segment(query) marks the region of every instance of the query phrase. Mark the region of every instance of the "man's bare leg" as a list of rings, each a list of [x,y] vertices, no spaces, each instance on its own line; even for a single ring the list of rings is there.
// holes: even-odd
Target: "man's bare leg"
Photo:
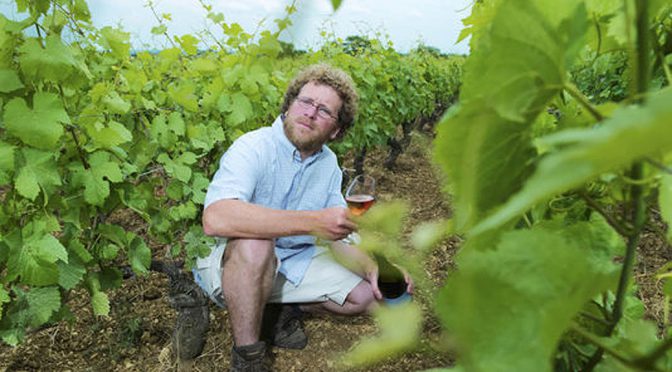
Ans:
[[[379,306],[373,294],[373,290],[368,282],[363,279],[348,295],[343,305],[339,305],[335,302],[329,301],[311,304],[301,304],[299,308],[303,311],[315,314],[319,314],[330,313],[342,315],[357,315],[366,313],[370,313]]]
[[[222,282],[223,295],[227,305],[235,346],[251,345],[259,341],[263,311],[272,289],[275,273],[276,259],[273,240],[247,239],[230,239],[227,244],[223,259]]]

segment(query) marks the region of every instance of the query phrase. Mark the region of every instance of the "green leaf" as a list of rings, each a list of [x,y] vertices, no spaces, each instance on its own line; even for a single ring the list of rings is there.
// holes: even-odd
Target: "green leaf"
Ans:
[[[192,146],[198,149],[202,149],[206,152],[214,148],[216,143],[224,141],[226,138],[224,131],[221,125],[211,120],[207,125],[201,124],[195,124],[191,123],[187,128],[186,134],[189,139]]]
[[[57,34],[50,34],[46,39],[46,44],[44,49],[36,38],[29,38],[19,49],[19,62],[22,70],[25,75],[37,81],[44,80],[60,83],[67,82],[70,78],[82,76],[89,78],[92,76],[82,58],[76,54],[76,50],[64,44]]]
[[[532,126],[536,117],[545,109],[548,101],[561,90],[567,76],[566,72],[582,42],[580,36],[586,28],[586,10],[577,0],[551,3],[539,1],[511,0],[497,6],[486,4],[477,8],[484,19],[492,18],[491,25],[480,31],[478,44],[464,66],[465,72],[460,94],[460,106],[447,113],[439,125],[435,151],[437,161],[441,164],[452,185],[455,198],[455,226],[458,231],[465,230],[520,189],[532,169],[535,151],[531,143]]]
[[[109,195],[110,191],[109,184],[123,181],[123,176],[117,163],[110,160],[110,154],[106,152],[100,151],[92,154],[89,158],[90,169],[86,170],[79,170],[78,174],[82,179],[85,189],[84,196],[87,203],[94,205],[102,205]]]
[[[189,69],[197,72],[203,74],[207,75],[212,74],[218,71],[219,67],[215,62],[210,59],[203,58],[199,58],[192,61],[190,65]]]
[[[112,50],[113,54],[120,59],[123,60],[130,58],[130,33],[124,32],[119,29],[117,29],[107,26],[100,29],[101,37],[101,45]]]
[[[16,90],[23,88],[24,86],[19,77],[19,76],[15,70],[7,69],[0,69],[0,93],[9,93]]]
[[[175,36],[175,39],[180,45],[185,52],[189,55],[195,55],[199,52],[197,46],[200,40],[189,34],[186,34],[179,38]]]
[[[160,25],[152,27],[151,32],[152,34],[157,35],[161,35],[167,32],[167,26],[162,24],[163,25]]]
[[[38,233],[24,237],[24,244],[13,248],[8,260],[8,277],[12,277],[21,276],[21,283],[38,286],[44,286],[56,284],[58,281],[58,271],[55,262],[59,260],[63,262],[68,262],[68,258],[66,249],[56,238],[51,235]]]
[[[540,140],[547,147],[563,145],[561,149],[548,155],[541,160],[534,175],[528,180],[523,189],[492,215],[483,221],[470,232],[475,235],[494,228],[519,215],[534,205],[553,196],[579,186],[603,173],[627,166],[644,156],[665,153],[672,150],[672,127],[668,123],[672,113],[672,89],[668,88],[651,95],[649,100],[642,106],[632,106],[623,108],[616,112],[598,128],[578,129],[561,131]]]
[[[123,99],[118,92],[114,91],[110,91],[103,97],[102,97],[101,101],[105,106],[110,113],[119,114],[126,114],[130,110],[131,104]]]
[[[9,133],[17,137],[26,144],[42,149],[50,150],[58,147],[59,140],[63,133],[63,123],[70,124],[70,118],[63,108],[62,104],[57,95],[51,93],[37,92],[33,97],[33,109],[29,108],[23,98],[15,98],[8,102],[5,107],[4,118],[5,126]]]
[[[195,218],[198,214],[198,210],[193,202],[189,201],[169,208],[169,213],[170,217],[175,221],[186,220],[190,220]]]
[[[250,101],[244,94],[238,92],[228,96],[221,96],[218,105],[219,109],[230,113],[227,117],[227,122],[229,125],[236,126],[242,123],[253,116],[254,114],[252,105]]]
[[[342,0],[331,0],[332,6],[334,10],[335,11],[339,9],[342,3]]]
[[[517,230],[502,235],[498,243],[492,240],[468,241],[458,256],[459,269],[447,282],[438,299],[437,311],[451,335],[455,337],[465,370],[480,371],[496,371],[505,366],[508,371],[552,371],[552,356],[560,339],[574,317],[589,300],[616,283],[618,267],[607,262],[595,267],[593,260],[586,256],[592,246],[584,244],[584,238],[575,239],[577,230],[590,240],[602,239],[591,235],[588,222],[574,225],[572,233],[563,225],[537,226],[530,230]]]
[[[419,251],[428,251],[433,247],[443,238],[444,238],[449,231],[449,223],[444,220],[439,221],[435,221],[423,223],[415,228],[411,236],[411,242],[414,248]]]
[[[168,129],[177,135],[178,137],[184,135],[186,130],[186,125],[183,117],[181,113],[177,112],[172,112],[169,116],[167,125]]]
[[[157,158],[158,162],[164,165],[166,172],[171,176],[185,183],[186,183],[190,180],[192,173],[190,165],[194,164],[197,160],[196,154],[189,152],[185,152],[175,159],[171,159],[170,156],[164,153],[160,154]]]
[[[71,259],[71,263],[67,263],[61,262],[58,263],[58,269],[59,275],[58,284],[65,289],[74,289],[83,279],[86,272],[86,268],[78,263],[72,263]]]
[[[198,98],[195,93],[196,89],[196,85],[191,82],[185,81],[178,85],[173,85],[169,86],[168,91],[169,96],[178,104],[188,110],[192,112],[198,112],[199,108],[198,102]]]
[[[136,274],[143,275],[148,273],[148,269],[151,263],[151,251],[142,238],[136,236],[132,241],[132,242],[128,251],[128,258],[130,263],[133,270]]]
[[[486,212],[506,201],[509,196],[519,190],[524,181],[532,170],[529,161],[536,153],[531,143],[530,133],[525,126],[504,119],[484,105],[475,104],[461,108],[445,117],[438,126],[438,134],[435,142],[434,157],[442,166],[452,185],[454,216],[454,223],[457,231],[463,231],[484,216]]]
[[[461,89],[460,98],[463,105],[474,99],[491,107],[504,119],[519,122],[531,121],[543,108],[546,102],[561,89],[566,77],[567,64],[571,62],[577,51],[577,45],[583,44],[580,37],[569,38],[567,33],[582,35],[587,27],[587,17],[585,9],[581,3],[576,0],[553,3],[543,1],[513,0],[504,2],[498,9],[491,26],[483,41],[470,57],[465,65],[464,83]],[[567,25],[570,20],[577,24],[571,27]]]
[[[342,358],[342,362],[347,366],[360,366],[374,363],[403,352],[414,347],[418,341],[422,328],[422,312],[418,304],[412,302],[392,307],[384,308],[379,308],[374,315],[380,329],[380,333],[378,336],[360,341],[356,347]]]
[[[88,135],[91,137],[94,149],[102,148],[105,149],[110,149],[125,143],[132,141],[133,137],[132,133],[122,124],[112,120],[105,125],[97,121],[92,125],[88,125],[85,127]]]
[[[41,188],[49,190],[53,187],[62,185],[60,174],[59,175],[53,153],[36,150],[29,148],[23,148],[21,152],[24,158],[25,165],[20,168],[15,182],[15,186],[19,194],[31,200],[35,200]],[[49,194],[45,193],[45,198]]]
[[[105,316],[109,315],[110,309],[110,305],[108,296],[104,293],[99,291],[95,291],[91,296],[91,302],[93,310],[94,315],[99,316]]]
[[[661,215],[663,219],[667,224],[668,227],[667,232],[667,241],[672,244],[672,175],[668,174],[664,172],[661,172],[661,181],[659,193],[659,203]]]
[[[15,169],[14,162],[14,153],[15,147],[5,142],[0,141],[0,170],[8,171],[12,171]]]
[[[74,239],[69,242],[68,249],[77,255],[77,257],[85,263],[90,263],[93,259],[93,257],[83,244],[77,239]]]
[[[106,245],[99,246],[99,254],[100,259],[106,261],[110,261],[116,259],[119,253],[120,249],[119,245],[113,244],[104,244]]]
[[[35,327],[39,326],[49,321],[53,313],[59,310],[61,306],[61,298],[59,289],[56,287],[45,287],[43,288],[33,288],[27,293],[27,298],[31,315],[31,325]]]

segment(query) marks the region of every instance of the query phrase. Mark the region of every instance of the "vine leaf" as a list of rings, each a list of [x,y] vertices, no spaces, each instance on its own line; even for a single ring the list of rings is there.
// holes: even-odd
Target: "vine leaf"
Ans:
[[[184,36],[178,38],[177,36],[174,37],[175,41],[179,43],[182,48],[187,54],[192,56],[197,54],[198,50],[197,46],[200,40],[192,35],[188,34],[182,35]]]
[[[218,108],[223,112],[230,112],[226,119],[228,125],[235,127],[239,125],[248,119],[254,116],[253,106],[248,97],[242,93],[238,92],[229,96],[223,95],[220,98],[218,102]]]
[[[151,251],[142,238],[136,236],[130,239],[130,246],[128,250],[128,260],[130,263],[133,270],[136,274],[148,274],[148,269],[151,263]]]
[[[192,174],[191,167],[197,160],[197,156],[191,152],[185,152],[173,160],[168,154],[164,153],[160,154],[157,158],[158,162],[164,165],[166,172],[171,176],[185,183],[190,181]]]
[[[386,308],[379,308],[374,315],[380,329],[380,334],[374,337],[360,341],[356,347],[342,358],[342,362],[349,366],[355,365],[359,366],[379,361],[413,348],[416,344],[422,329],[422,312],[418,305],[413,302]]]
[[[85,267],[79,263],[74,263],[71,259],[69,263],[62,262],[58,262],[58,273],[59,275],[58,284],[65,289],[73,289],[81,282],[84,277],[86,273],[86,267]]]
[[[58,284],[58,271],[55,263],[59,260],[64,262],[68,262],[68,256],[64,246],[52,235],[45,233],[36,233],[24,237],[21,244],[13,246],[8,263],[8,277],[20,277],[22,283],[37,286],[44,286]],[[24,228],[23,234],[26,235],[28,228]]]
[[[80,55],[79,57],[74,49],[64,44],[58,35],[53,34],[46,37],[46,44],[44,49],[35,38],[27,39],[19,49],[19,62],[22,72],[27,76],[37,81],[45,80],[57,83],[62,83],[66,82],[71,78],[80,78],[80,76],[90,79],[92,76]]]
[[[19,77],[16,71],[8,69],[0,69],[0,93],[7,93],[23,88],[24,86]]]
[[[96,121],[89,125],[85,125],[84,127],[87,133],[92,140],[92,148],[93,150],[101,148],[106,149],[110,149],[124,143],[132,141],[133,137],[132,133],[122,124],[111,119],[106,126],[99,121]]]
[[[170,149],[176,144],[180,136],[185,135],[186,125],[180,113],[175,112],[170,114],[168,118],[163,114],[157,115],[152,121],[150,131],[151,139],[165,149]]]
[[[587,19],[585,7],[579,1],[557,2],[552,5],[538,1],[513,0],[500,4],[489,28],[480,35],[477,47],[464,65],[465,73],[460,95],[461,105],[445,115],[438,127],[438,137],[435,143],[435,157],[446,173],[453,188],[455,211],[455,228],[459,231],[466,230],[492,209],[500,205],[519,189],[532,170],[535,151],[531,142],[531,128],[536,117],[544,110],[547,103],[563,86],[568,65],[575,58],[582,39],[576,36],[585,33]],[[491,17],[484,13],[482,17]]]
[[[672,128],[669,124],[669,119],[672,115],[672,89],[668,88],[651,95],[646,105],[625,107],[615,112],[612,118],[608,119],[599,128],[573,129],[558,132],[539,140],[546,147],[563,145],[562,149],[551,153],[541,160],[536,171],[525,184],[524,188],[499,209],[472,229],[470,233],[474,235],[500,226],[512,218],[516,217],[535,204],[560,193],[578,186],[605,172],[627,166],[641,157],[672,151]]]
[[[105,200],[109,195],[110,191],[110,182],[114,183],[123,181],[123,176],[117,163],[110,161],[110,154],[106,152],[100,151],[92,154],[89,158],[90,169],[84,169],[80,164],[73,166],[76,183],[85,187],[84,194],[84,198],[87,203],[98,206],[102,205]]]
[[[191,82],[187,81],[177,85],[172,85],[168,88],[168,92],[170,96],[175,102],[191,112],[198,112],[199,109],[198,98],[195,93],[196,89],[196,85]]]
[[[335,11],[339,9],[342,3],[342,0],[331,0],[332,6],[334,10]]]
[[[47,190],[62,184],[61,180],[53,153],[27,148],[22,148],[21,151],[24,160],[24,164],[19,171],[15,182],[15,186],[18,193],[28,199],[33,200],[37,197],[41,188]],[[48,197],[46,193],[45,199]]]
[[[91,302],[94,314],[95,315],[108,315],[110,311],[110,306],[109,299],[106,293],[99,291],[95,291],[91,296]]]
[[[122,31],[122,30],[107,26],[102,28],[100,31],[101,37],[99,41],[102,46],[110,49],[115,56],[122,60],[128,59],[130,55],[130,33]]]
[[[110,305],[108,295],[101,291],[101,285],[99,275],[102,275],[102,273],[94,273],[96,274],[89,275],[86,280],[87,288],[90,294],[91,298],[91,303],[94,315],[100,316],[98,315],[106,316],[110,313]]]
[[[501,370],[502,366],[514,371],[551,371],[551,361],[559,340],[575,315],[593,296],[605,290],[617,282],[618,266],[610,261],[613,252],[622,249],[623,243],[616,238],[605,222],[581,222],[569,228],[561,223],[538,225],[529,230],[516,230],[504,233],[496,249],[463,249],[457,265],[461,268],[448,281],[438,297],[437,310],[447,328],[456,339],[465,370],[482,371]],[[597,251],[588,251],[586,240],[604,248]],[[473,244],[473,240],[467,240],[467,246]]]
[[[39,326],[47,322],[51,317],[61,306],[61,298],[59,288],[52,286],[48,287],[40,288],[32,288],[28,293],[26,297],[29,305],[31,316],[31,325],[35,327]]]
[[[51,93],[37,92],[33,97],[33,109],[29,108],[26,102],[23,98],[15,98],[9,101],[5,107],[4,120],[7,131],[21,140],[25,144],[41,149],[49,150],[54,149],[58,146],[60,138],[64,131],[62,123],[69,124],[70,119],[63,107],[57,95]]]

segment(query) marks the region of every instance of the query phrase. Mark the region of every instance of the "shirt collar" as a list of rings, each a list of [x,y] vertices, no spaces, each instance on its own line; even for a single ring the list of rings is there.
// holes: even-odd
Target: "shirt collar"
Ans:
[[[284,114],[278,116],[272,125],[272,132],[277,141],[280,145],[284,153],[293,158],[296,162],[301,162],[301,155],[299,151],[291,142],[287,137],[285,133],[283,124],[285,116]],[[325,146],[324,144],[321,149],[306,159],[304,160],[308,163],[311,163],[321,157],[324,152]]]

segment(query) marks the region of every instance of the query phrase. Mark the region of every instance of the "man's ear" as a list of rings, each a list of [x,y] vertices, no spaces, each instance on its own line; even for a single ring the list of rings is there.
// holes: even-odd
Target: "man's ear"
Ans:
[[[337,138],[338,138],[339,132],[340,134],[341,129],[342,128],[338,127],[331,133],[329,138],[333,141],[334,140]]]

